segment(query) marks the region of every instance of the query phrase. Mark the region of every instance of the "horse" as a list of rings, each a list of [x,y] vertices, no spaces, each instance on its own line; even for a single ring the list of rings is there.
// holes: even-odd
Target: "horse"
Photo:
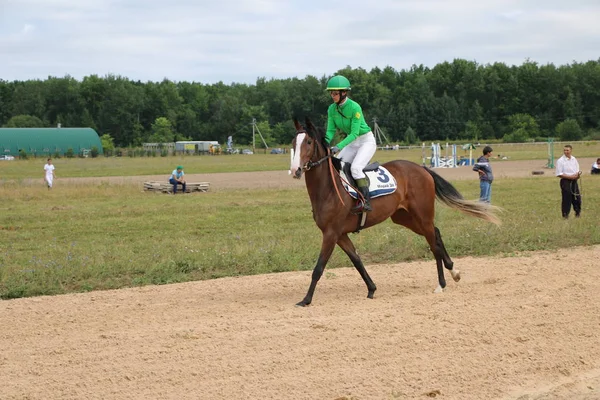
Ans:
[[[329,146],[325,143],[323,129],[315,127],[307,117],[304,128],[294,117],[296,132],[292,142],[290,174],[298,180],[304,174],[307,191],[312,205],[313,217],[322,234],[321,250],[312,274],[311,282],[307,294],[296,306],[307,306],[311,304],[317,284],[334,249],[336,244],[343,250],[363,279],[368,289],[368,298],[372,299],[377,288],[369,275],[348,234],[356,231],[362,215],[353,210],[354,200],[342,187],[342,179],[333,165],[332,156]],[[372,211],[368,212],[362,230],[374,226],[388,219],[411,230],[416,234],[424,236],[436,261],[438,277],[438,285],[434,292],[441,293],[446,287],[443,266],[447,269],[456,283],[460,280],[460,271],[454,268],[453,263],[445,248],[439,229],[434,225],[435,205],[436,198],[444,204],[465,214],[500,225],[500,221],[494,212],[497,208],[484,203],[466,200],[451,184],[429,168],[404,160],[396,160],[382,164],[397,181],[397,189],[388,195],[371,199]]]

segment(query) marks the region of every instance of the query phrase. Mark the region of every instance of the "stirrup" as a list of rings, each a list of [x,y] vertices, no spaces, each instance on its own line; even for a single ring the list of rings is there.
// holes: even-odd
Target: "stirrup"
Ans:
[[[361,202],[359,199],[358,204],[357,204],[352,207],[351,212],[356,214],[362,212],[364,208],[364,202]]]
[[[360,194],[361,194],[363,199],[359,200],[359,204],[355,208],[355,212],[367,212],[372,211],[372,207],[370,203],[370,194],[368,186],[366,187],[359,187]]]
[[[372,207],[369,201],[365,198],[363,200],[357,199],[359,203],[355,205],[351,210],[351,212],[356,213],[364,212],[368,212],[372,211]]]

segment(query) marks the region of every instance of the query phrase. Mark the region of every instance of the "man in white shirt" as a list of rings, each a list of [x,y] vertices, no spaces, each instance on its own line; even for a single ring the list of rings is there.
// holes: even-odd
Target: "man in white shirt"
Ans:
[[[45,181],[47,185],[48,189],[52,189],[53,181],[55,177],[55,167],[52,163],[52,162],[51,158],[47,158],[47,163],[44,167],[45,175]]]
[[[593,165],[592,164],[591,174],[600,174],[600,159],[599,157]]]
[[[581,207],[581,197],[577,181],[580,177],[581,173],[578,162],[574,156],[572,156],[572,145],[564,145],[564,155],[557,160],[556,165],[556,176],[560,178],[560,186],[562,194],[562,202],[561,206],[563,218],[568,219],[572,204],[576,217],[580,217]]]

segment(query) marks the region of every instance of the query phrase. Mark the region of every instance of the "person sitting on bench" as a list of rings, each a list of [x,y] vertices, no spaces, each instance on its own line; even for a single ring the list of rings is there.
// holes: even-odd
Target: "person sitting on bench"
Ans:
[[[176,168],[172,173],[169,180],[169,183],[173,185],[173,194],[177,194],[177,187],[178,185],[182,185],[182,193],[186,193],[186,182],[184,178],[183,165],[182,167],[181,165],[176,167]]]
[[[600,159],[599,157],[593,165],[592,164],[591,174],[600,174]]]

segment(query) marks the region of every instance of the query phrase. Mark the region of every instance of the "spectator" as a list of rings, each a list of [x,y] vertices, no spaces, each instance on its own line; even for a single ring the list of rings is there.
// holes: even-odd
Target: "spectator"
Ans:
[[[50,189],[51,189],[53,185],[53,181],[55,178],[55,167],[52,163],[51,157],[47,159],[47,164],[44,166],[45,176],[44,180],[49,190]]]
[[[593,165],[592,164],[591,174],[600,174],[600,159],[599,157]]]
[[[581,197],[577,181],[581,175],[578,162],[574,156],[572,156],[572,145],[564,145],[564,155],[557,160],[555,173],[560,179],[560,185],[562,197],[561,207],[563,219],[568,219],[572,205],[576,217],[580,217],[581,207]]]
[[[489,160],[492,155],[493,149],[489,146],[485,146],[483,150],[483,154],[477,161],[472,170],[478,172],[479,176],[480,184],[480,202],[491,203],[491,185],[493,181],[493,175]]]
[[[176,167],[176,168],[172,173],[169,180],[169,183],[173,185],[173,194],[177,194],[177,187],[178,185],[182,185],[182,193],[186,193],[186,182],[184,178],[183,165],[182,167],[181,165]]]

